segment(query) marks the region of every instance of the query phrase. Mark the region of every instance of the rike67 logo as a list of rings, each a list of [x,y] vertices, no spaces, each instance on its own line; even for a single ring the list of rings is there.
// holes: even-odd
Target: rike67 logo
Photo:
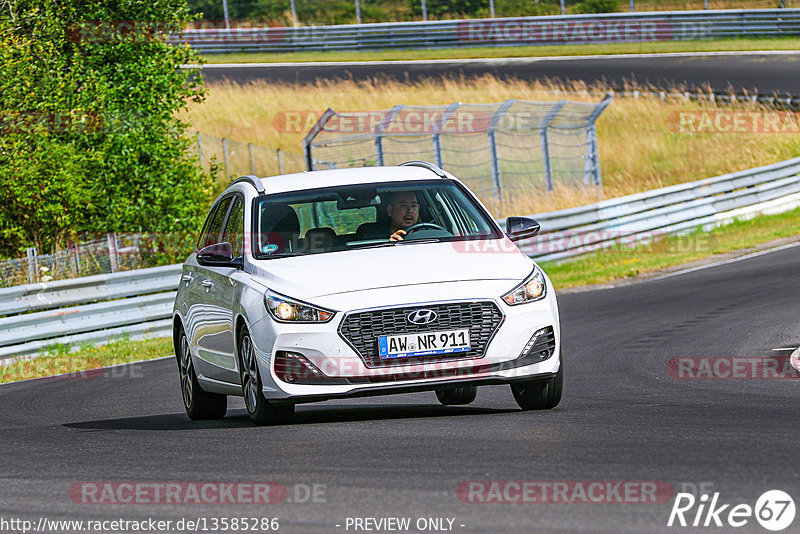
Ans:
[[[666,526],[691,527],[730,527],[737,528],[752,525],[754,520],[762,527],[771,531],[781,531],[789,527],[794,521],[796,510],[792,497],[782,490],[771,490],[762,494],[756,501],[754,507],[746,503],[724,503],[720,497],[720,493],[716,492],[711,495],[704,493],[698,498],[693,493],[677,493],[670,515]]]

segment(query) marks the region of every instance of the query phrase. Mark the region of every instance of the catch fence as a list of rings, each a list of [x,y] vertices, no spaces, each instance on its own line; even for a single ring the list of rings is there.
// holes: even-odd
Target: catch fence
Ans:
[[[225,138],[216,137],[205,133],[197,132],[195,136],[196,141],[192,146],[199,158],[201,165],[207,170],[211,169],[212,161],[218,168],[218,176],[227,182],[244,175],[268,176],[301,171],[305,169],[302,155],[298,153]]]
[[[396,165],[409,160],[428,160],[450,170],[463,181],[499,216],[510,200],[566,187],[603,187],[595,121],[614,98],[609,94],[598,104],[568,101],[542,102],[511,100],[494,104],[472,104],[454,103],[444,106],[396,106],[389,110],[357,112],[339,112],[329,109],[320,118],[303,141],[307,170],[370,166]]]

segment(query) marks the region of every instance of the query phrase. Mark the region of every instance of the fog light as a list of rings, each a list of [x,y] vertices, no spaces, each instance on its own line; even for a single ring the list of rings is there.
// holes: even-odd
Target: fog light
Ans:
[[[282,351],[277,351],[274,366],[277,377],[281,380],[288,383],[302,384],[307,383],[316,383],[326,379],[325,375],[304,356],[297,353]]]
[[[543,361],[549,358],[553,353],[555,349],[555,335],[552,327],[547,327],[536,331],[521,352],[517,359],[526,358],[531,358],[534,360]]]

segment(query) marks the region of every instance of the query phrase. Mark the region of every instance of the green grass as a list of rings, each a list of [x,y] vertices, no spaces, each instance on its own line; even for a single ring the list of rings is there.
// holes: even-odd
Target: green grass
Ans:
[[[746,221],[739,221],[705,232],[697,231],[681,237],[670,237],[636,248],[617,247],[561,263],[543,263],[542,267],[548,274],[557,290],[607,282],[631,277],[641,274],[694,261],[737,250],[746,250],[758,244],[777,239],[800,235],[800,208],[782,214],[756,217]]]
[[[338,61],[384,61],[523,57],[661,53],[676,52],[747,51],[770,50],[800,50],[800,38],[724,39],[720,40],[651,42],[645,43],[620,43],[573,45],[510,46],[410,50],[297,52],[291,53],[256,53],[210,54],[205,56],[209,64],[220,63],[266,63]]]
[[[98,346],[85,345],[72,352],[63,346],[54,347],[36,358],[0,366],[0,383],[10,382],[53,375],[68,373],[75,378],[91,378],[96,375],[92,373],[80,373],[83,371],[120,364],[157,358],[174,354],[172,339],[168,337],[140,340],[122,339]]]

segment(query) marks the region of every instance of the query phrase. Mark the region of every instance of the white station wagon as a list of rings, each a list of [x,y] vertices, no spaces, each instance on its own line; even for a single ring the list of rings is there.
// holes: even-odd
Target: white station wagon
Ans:
[[[307,172],[260,179],[249,175],[233,182],[215,202],[206,220],[195,252],[186,260],[174,307],[174,339],[184,403],[190,419],[224,418],[228,395],[243,396],[250,418],[259,425],[290,422],[295,404],[341,398],[433,390],[441,404],[455,405],[472,403],[479,385],[509,384],[519,406],[526,410],[554,408],[560,401],[563,383],[558,308],[549,278],[511,241],[532,237],[540,230],[537,221],[520,217],[508,217],[504,232],[481,203],[457,178],[428,162],[410,162],[399,166],[358,168]]]

